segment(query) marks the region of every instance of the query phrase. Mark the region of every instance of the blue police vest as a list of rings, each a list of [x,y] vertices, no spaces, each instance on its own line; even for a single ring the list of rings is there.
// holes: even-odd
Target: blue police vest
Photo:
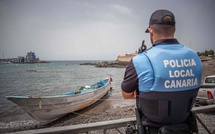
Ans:
[[[198,56],[196,52],[182,45],[178,44],[170,44],[166,45],[157,45],[146,51],[133,57],[133,61],[138,77],[139,87],[139,91],[146,92],[153,91],[168,92],[172,92],[188,90],[199,88],[201,84],[201,78],[202,68],[201,61]]]

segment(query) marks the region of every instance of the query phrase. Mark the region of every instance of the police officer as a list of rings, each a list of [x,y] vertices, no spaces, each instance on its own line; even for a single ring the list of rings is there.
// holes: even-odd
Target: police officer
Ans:
[[[196,52],[179,43],[177,39],[174,38],[175,28],[175,17],[173,13],[167,10],[158,10],[153,13],[149,21],[149,26],[145,32],[150,34],[151,44],[152,42],[152,47],[132,58],[126,67],[124,79],[121,85],[122,91],[122,96],[126,99],[137,99],[137,106],[140,110],[143,115],[148,119],[156,123],[165,124],[175,124],[182,123],[186,120],[189,115],[194,101],[201,83],[202,66],[201,61],[198,56]]]

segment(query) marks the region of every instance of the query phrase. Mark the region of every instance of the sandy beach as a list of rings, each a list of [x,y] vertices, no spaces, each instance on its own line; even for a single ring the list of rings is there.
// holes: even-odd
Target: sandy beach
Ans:
[[[27,130],[43,128],[52,127],[64,126],[82,124],[103,121],[126,118],[131,117],[135,117],[134,106],[135,108],[135,100],[125,100],[122,98],[120,90],[113,87],[113,88],[112,92],[110,92],[103,98],[96,103],[82,110],[69,114],[58,120],[48,124],[41,123],[32,119],[33,120],[29,120],[18,122],[9,122],[1,123],[0,126],[0,133],[3,132],[11,132]],[[206,125],[210,130],[211,132],[214,128],[215,124],[215,112],[208,112],[210,113],[205,113],[197,114],[200,118]],[[203,62],[203,79],[206,75],[210,75],[215,74],[215,60],[211,60]],[[202,134],[206,133],[202,126],[198,123],[199,129],[200,134]]]

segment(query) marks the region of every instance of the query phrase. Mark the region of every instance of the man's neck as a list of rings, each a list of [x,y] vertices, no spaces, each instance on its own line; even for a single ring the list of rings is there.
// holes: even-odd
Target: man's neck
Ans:
[[[174,35],[168,36],[156,35],[157,36],[153,36],[153,43],[159,40],[164,39],[173,39],[174,37]]]

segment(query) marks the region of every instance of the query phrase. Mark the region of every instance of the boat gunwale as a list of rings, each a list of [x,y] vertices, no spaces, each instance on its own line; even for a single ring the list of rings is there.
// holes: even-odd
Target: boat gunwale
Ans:
[[[109,78],[105,78],[92,84],[91,85],[95,84],[101,81],[108,80],[106,84],[99,88],[95,88],[93,91],[81,93],[69,95],[66,95],[66,93],[57,95],[49,96],[30,96],[32,95],[26,96],[6,96],[7,99],[13,98],[20,99],[42,99],[57,98],[72,97],[74,97],[87,94],[94,92],[101,89],[105,87],[110,83],[110,79]],[[68,91],[67,93],[69,93]]]

